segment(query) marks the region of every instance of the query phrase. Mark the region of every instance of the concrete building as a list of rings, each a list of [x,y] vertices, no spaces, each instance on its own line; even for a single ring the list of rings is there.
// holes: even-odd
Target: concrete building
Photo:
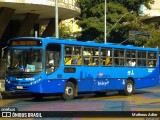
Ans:
[[[159,5],[160,7],[160,1],[158,0],[154,0],[154,4],[151,5],[151,9],[150,10],[145,7],[143,7],[143,14],[148,15],[152,17],[156,16],[160,16],[160,10]]]
[[[46,28],[41,35],[42,37],[53,36],[53,35],[55,31],[55,0],[0,0],[0,48],[4,47],[6,45],[6,41],[11,38],[16,37],[27,36],[31,36],[31,31],[36,31],[38,32],[38,36],[40,36],[39,32],[39,28],[44,25],[48,26]],[[76,5],[76,0],[58,0],[59,22],[66,19],[73,18],[79,15],[80,11],[80,10]]]
[[[6,65],[5,59],[2,58],[2,53],[4,53],[4,49],[6,45],[8,39],[16,37],[33,36],[34,36],[34,33],[38,33],[35,35],[42,37],[47,37],[52,36],[55,32],[55,0],[0,0],[0,78],[3,78],[4,76]],[[58,0],[58,15],[59,21],[71,18],[77,17],[80,13],[80,9],[76,6],[76,1],[78,0]],[[43,28],[43,32],[42,30],[41,28]]]
[[[148,9],[145,7],[144,6],[142,7],[143,15],[147,15],[150,17],[144,21],[147,22],[158,22],[160,25],[160,6],[159,8],[160,4],[160,0],[154,0],[154,4],[151,4],[151,9]]]

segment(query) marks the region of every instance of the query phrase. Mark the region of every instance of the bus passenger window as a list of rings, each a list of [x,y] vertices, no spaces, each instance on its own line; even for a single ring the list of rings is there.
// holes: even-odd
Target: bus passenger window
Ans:
[[[129,66],[136,66],[136,63],[134,59],[130,59],[132,60],[129,60],[128,65]]]
[[[156,67],[157,59],[157,53],[155,52],[148,52],[148,67]]]
[[[134,50],[127,50],[126,53],[126,66],[136,66],[137,65],[136,62],[136,51]]]
[[[91,61],[91,55],[90,48],[84,48],[83,54],[84,58],[84,65],[89,65]]]
[[[72,59],[72,63],[70,64],[75,65],[79,64],[78,63],[78,61],[79,57],[77,56],[73,56]]]
[[[138,61],[137,65],[143,67],[144,67],[148,66],[147,61],[147,54],[146,53],[148,52],[144,51],[138,51],[138,58],[137,56]]]
[[[70,46],[65,46],[65,56],[64,61],[65,65],[71,65],[72,59],[71,55],[72,57],[72,47]]]
[[[124,66],[124,50],[116,49],[114,51],[114,65],[119,66]]]
[[[65,65],[71,65],[72,60],[71,56],[68,56],[67,58],[67,55],[64,59]]]
[[[109,65],[108,66],[112,65],[112,61],[110,57],[107,57],[105,61],[105,65]]]
[[[93,48],[85,47],[83,52],[84,60],[84,64],[87,65],[92,66],[99,65],[99,49],[97,48],[91,47]]]
[[[149,67],[153,67],[153,61],[150,61],[148,64]]]
[[[66,47],[65,45],[65,53],[64,64],[67,65],[81,65],[82,64],[81,59],[81,47],[79,46],[71,46],[67,45]]]
[[[112,65],[112,50],[110,49],[102,48],[101,51],[101,65],[110,66]]]

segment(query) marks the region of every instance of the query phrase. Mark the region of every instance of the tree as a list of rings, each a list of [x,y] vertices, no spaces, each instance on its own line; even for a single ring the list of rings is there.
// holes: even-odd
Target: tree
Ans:
[[[160,48],[160,31],[158,30],[153,29],[151,32],[151,36],[150,40],[147,41],[144,45],[144,46],[149,47],[156,47]]]
[[[136,0],[106,0],[108,1],[107,6],[107,32],[110,32],[107,34],[107,38],[108,42],[115,42],[119,43],[127,39],[128,39],[128,31],[131,30],[138,30],[143,29],[138,27],[143,26],[144,26],[142,22],[137,22],[136,19],[138,20],[139,18],[138,14],[139,12],[139,8],[142,3],[146,6],[148,9],[150,3],[153,3],[153,0],[143,0],[141,4],[141,2]],[[98,42],[103,42],[104,40],[104,1],[99,0],[93,1],[95,0],[80,0],[79,2],[78,0],[78,5],[81,9],[81,13],[79,17],[78,16],[79,21],[78,23],[81,28],[82,26],[82,35],[77,39],[85,41],[86,40],[94,40]],[[128,14],[132,11],[136,12],[133,14]],[[113,29],[112,27],[116,24],[116,25]],[[116,22],[119,21],[118,23]]]
[[[74,39],[75,39],[74,35],[75,34],[71,32],[71,30],[70,26],[68,26],[64,24],[60,27],[59,32],[60,38]]]
[[[150,9],[150,4],[153,4],[154,2],[154,0],[108,0],[106,1],[117,3],[123,5],[126,9],[127,7],[128,11],[133,11],[137,13],[138,15],[140,11],[139,10],[139,9],[142,4],[147,8]]]

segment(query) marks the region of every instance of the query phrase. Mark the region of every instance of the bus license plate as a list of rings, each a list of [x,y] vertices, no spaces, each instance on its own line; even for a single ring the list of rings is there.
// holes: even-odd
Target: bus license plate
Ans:
[[[16,86],[17,89],[23,89],[23,86]]]

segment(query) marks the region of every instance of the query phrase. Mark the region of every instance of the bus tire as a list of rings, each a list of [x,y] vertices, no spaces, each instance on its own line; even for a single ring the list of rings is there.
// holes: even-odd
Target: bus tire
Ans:
[[[62,97],[64,100],[72,100],[75,96],[75,87],[73,83],[71,82],[67,82],[65,86],[65,89],[63,94]]]
[[[129,79],[130,80],[127,80],[125,84],[124,95],[129,96],[133,94],[134,92],[134,85],[133,81]]]

